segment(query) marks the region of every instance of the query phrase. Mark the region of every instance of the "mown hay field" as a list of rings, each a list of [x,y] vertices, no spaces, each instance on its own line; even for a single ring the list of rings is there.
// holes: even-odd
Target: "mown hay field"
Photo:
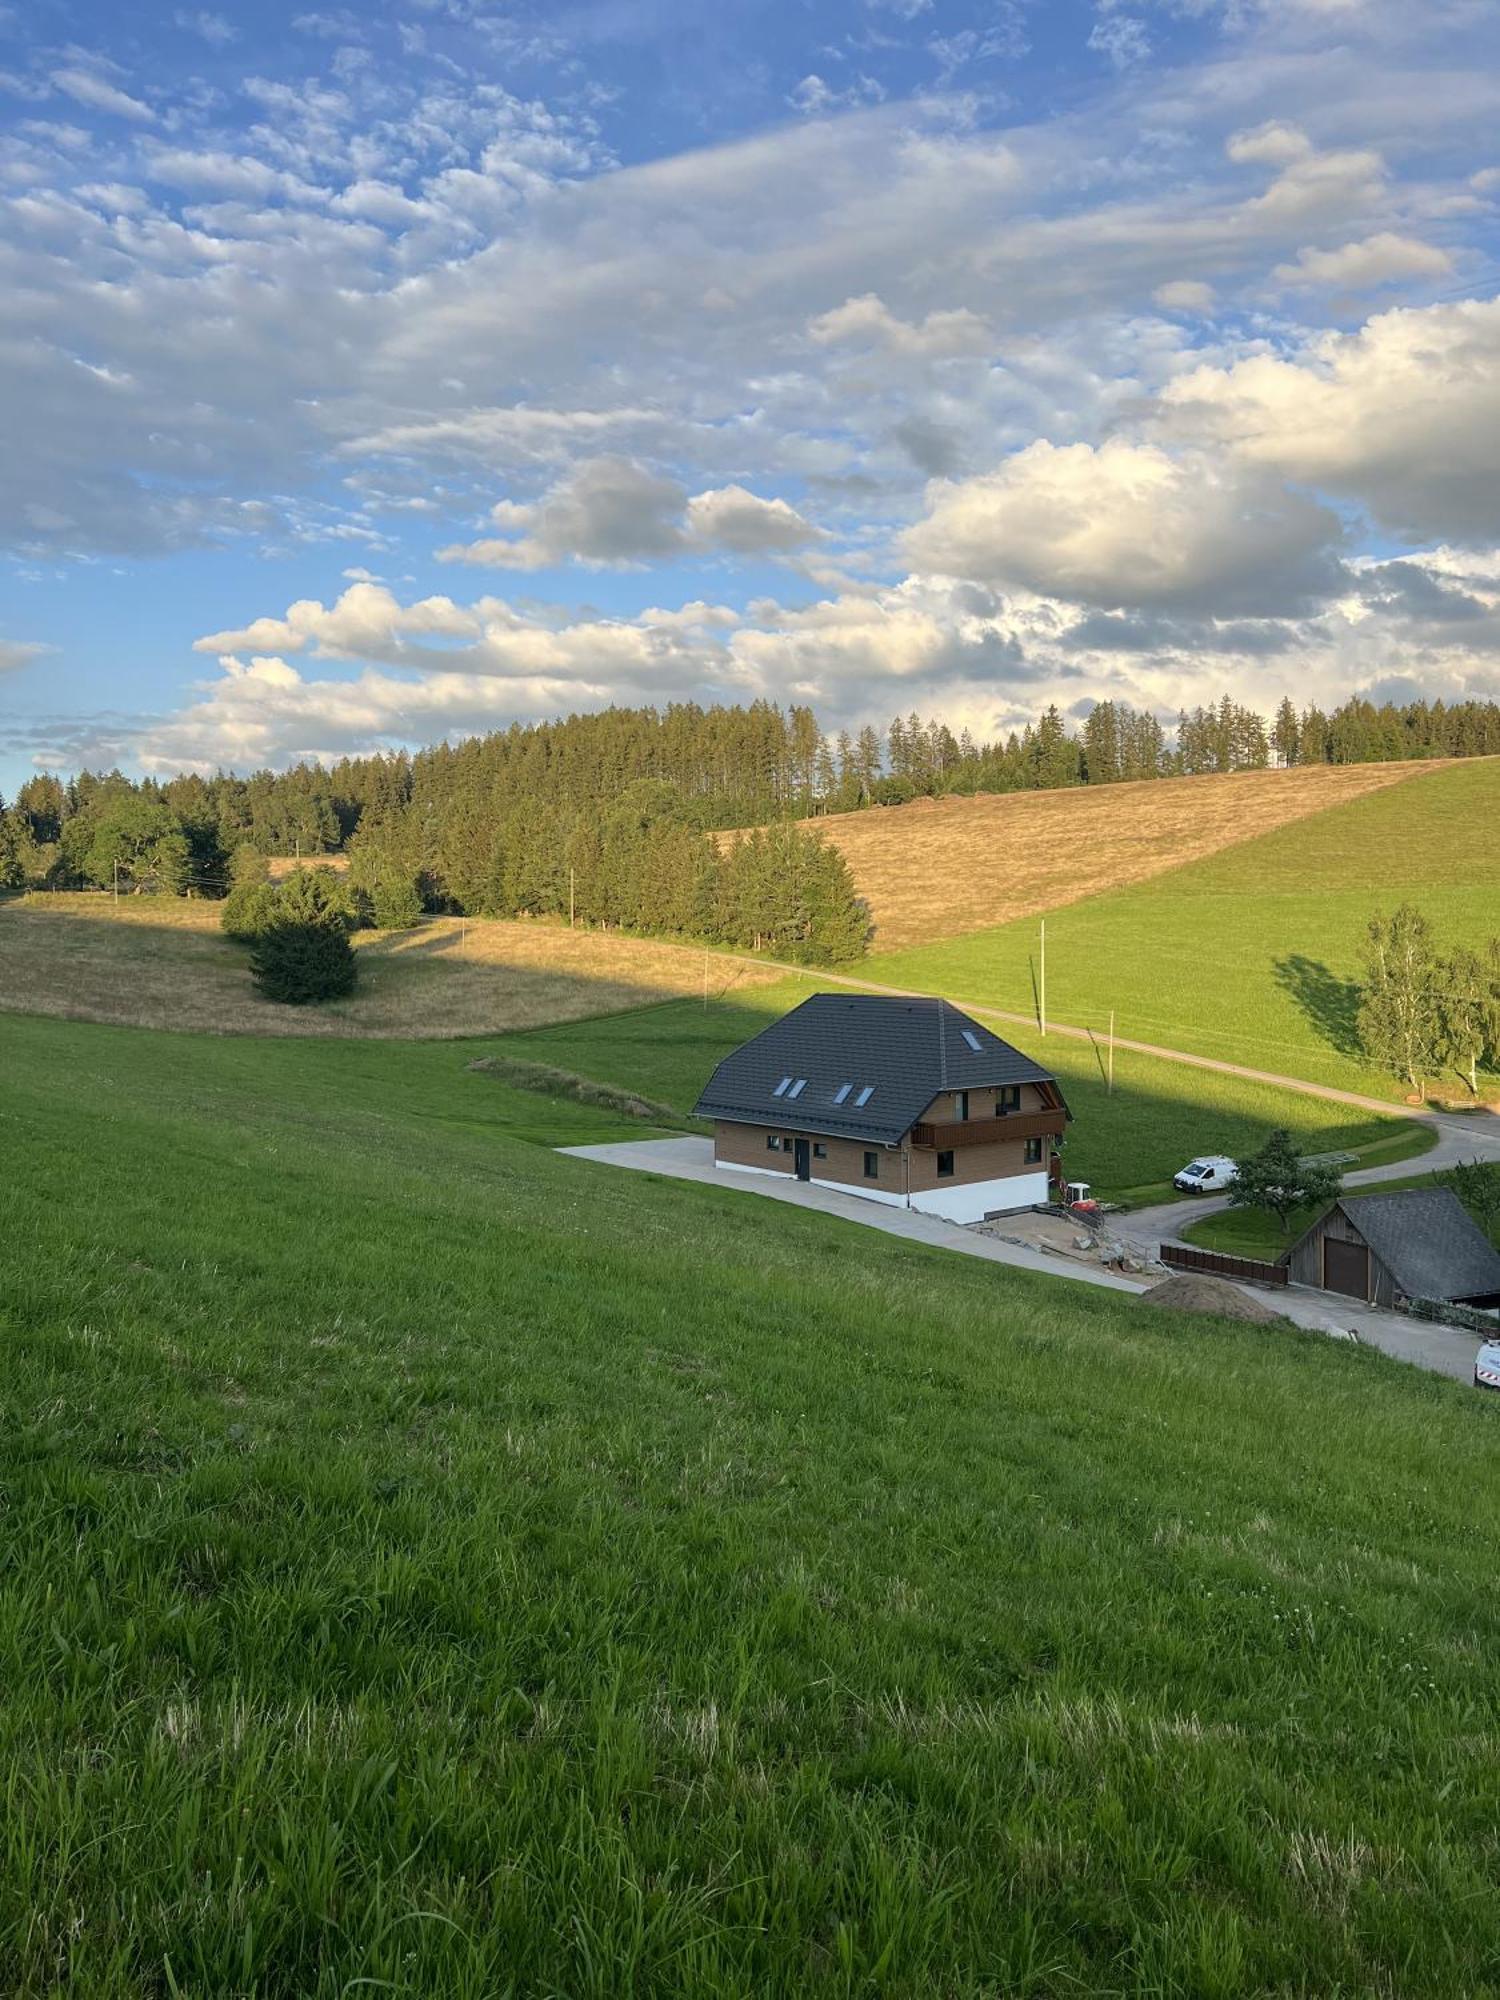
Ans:
[[[501,1032],[588,1016],[702,991],[706,967],[711,994],[741,989],[778,975],[695,948],[540,923],[435,918],[408,933],[356,933],[361,982],[350,999],[314,1008],[280,1006],[262,999],[249,976],[247,951],[221,934],[218,903],[167,898],[124,898],[117,904],[107,895],[39,895],[0,903],[0,1009],[107,1023],[228,1034],[337,1037],[445,1038]]]
[[[1251,772],[1043,792],[917,800],[907,805],[828,817],[812,822],[845,856],[875,923],[874,950],[883,951],[992,926],[1140,881],[1370,793],[1419,780],[1446,764],[1399,763]]]
[[[1369,918],[1409,901],[1429,916],[1442,949],[1465,945],[1478,949],[1500,932],[1500,759],[1475,759],[1428,768],[1412,782],[1370,793],[1139,884],[1122,886],[1056,910],[1047,921],[1047,995],[1050,1018],[1105,1032],[1112,1009],[1119,1036],[1359,1092],[1401,1096],[1409,1086],[1372,1066],[1356,1032],[1362,957]],[[1027,1014],[1036,1011],[1040,932],[1036,918],[875,956],[857,969],[870,979]],[[1432,1081],[1444,1096],[1462,1099],[1467,1087],[1454,1072]]]

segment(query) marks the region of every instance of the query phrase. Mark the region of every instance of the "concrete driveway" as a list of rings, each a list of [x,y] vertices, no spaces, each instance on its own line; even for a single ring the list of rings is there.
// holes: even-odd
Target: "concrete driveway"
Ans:
[[[785,1178],[716,1169],[710,1139],[686,1136],[559,1149],[570,1156],[612,1166],[696,1182],[818,1210],[888,1234],[1019,1269],[1137,1296],[1158,1279],[1139,1281],[980,1234],[921,1212],[892,1207]],[[1400,1360],[1470,1384],[1478,1337],[1453,1329],[1430,1325],[1301,1287],[1276,1292],[1248,1286],[1241,1289],[1309,1330],[1360,1341]],[[1163,1238],[1159,1224],[1148,1220],[1185,1207],[1193,1216],[1211,1212],[1213,1204],[1191,1203],[1110,1219],[1112,1231],[1132,1244],[1152,1238],[1150,1255]],[[1143,1224],[1143,1240],[1116,1225]]]

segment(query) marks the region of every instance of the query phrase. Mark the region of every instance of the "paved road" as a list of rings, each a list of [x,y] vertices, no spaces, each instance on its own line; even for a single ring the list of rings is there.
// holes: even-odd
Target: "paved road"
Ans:
[[[1460,1116],[1435,1115],[1423,1121],[1438,1130],[1438,1142],[1424,1154],[1385,1165],[1351,1171],[1344,1176],[1344,1185],[1352,1190],[1430,1172],[1475,1159],[1500,1162],[1500,1118],[1490,1112]],[[1228,1209],[1228,1201],[1220,1198],[1189,1197],[1109,1218],[1112,1231],[1138,1247],[1183,1240],[1182,1231],[1189,1224]]]
[[[718,1186],[811,1208],[898,1236],[1020,1269],[1138,1296],[1154,1279],[1140,1282],[1016,1244],[1006,1243],[930,1216],[778,1177],[727,1172],[715,1168],[710,1139],[684,1136],[661,1140],[625,1142],[561,1149],[576,1158]],[[1334,1295],[1297,1288],[1274,1294],[1246,1286],[1247,1294],[1273,1307],[1309,1330],[1346,1336],[1352,1329],[1359,1340],[1396,1358],[1464,1382],[1471,1382],[1477,1338],[1453,1329],[1430,1326],[1394,1314],[1363,1308]]]

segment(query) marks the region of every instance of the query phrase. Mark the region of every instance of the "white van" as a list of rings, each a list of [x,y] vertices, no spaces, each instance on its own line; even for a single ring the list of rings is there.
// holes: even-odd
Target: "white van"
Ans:
[[[1193,1160],[1173,1177],[1173,1186],[1183,1193],[1202,1194],[1220,1191],[1230,1186],[1237,1178],[1235,1162],[1227,1156],[1201,1156]]]

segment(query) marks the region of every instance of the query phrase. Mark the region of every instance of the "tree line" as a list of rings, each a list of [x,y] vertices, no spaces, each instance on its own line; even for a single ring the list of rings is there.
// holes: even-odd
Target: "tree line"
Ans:
[[[1095,703],[1074,727],[1053,705],[1022,729],[988,742],[912,714],[878,730],[825,732],[808,706],[618,708],[440,745],[273,771],[130,781],[117,772],[32,777],[0,812],[0,889],[96,888],[221,897],[230,891],[235,854],[346,854],[368,877],[431,911],[497,915],[531,914],[776,950],[817,960],[853,955],[868,927],[843,862],[794,823],[938,793],[1008,792],[1295,764],[1500,754],[1500,704],[1347,704],[1328,713],[1287,703],[1269,720],[1227,697],[1179,715],[1170,739],[1158,716],[1115,702]],[[761,826],[761,838],[716,842],[707,836]]]

